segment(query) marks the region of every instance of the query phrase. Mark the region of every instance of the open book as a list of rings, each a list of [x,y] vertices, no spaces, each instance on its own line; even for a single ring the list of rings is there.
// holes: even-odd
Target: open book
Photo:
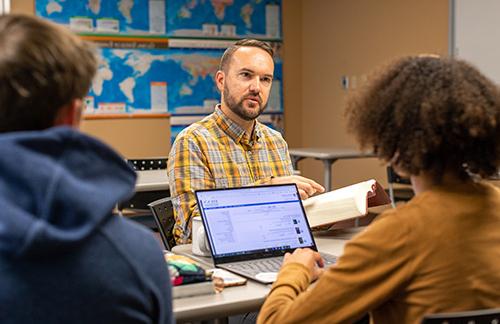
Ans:
[[[310,227],[315,227],[366,215],[368,212],[368,207],[373,207],[383,205],[390,203],[390,199],[381,186],[373,179],[369,180],[318,195],[305,200],[303,204],[306,212]]]

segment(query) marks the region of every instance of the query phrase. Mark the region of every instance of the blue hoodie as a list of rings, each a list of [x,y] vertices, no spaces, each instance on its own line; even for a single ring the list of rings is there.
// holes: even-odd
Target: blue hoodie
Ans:
[[[135,173],[127,165],[120,156],[98,141],[66,127],[58,127],[39,132],[15,132],[0,135],[0,323],[173,323],[171,300],[171,290],[167,267],[158,243],[148,230],[121,217],[114,216],[110,213],[116,203],[128,198],[134,193]]]

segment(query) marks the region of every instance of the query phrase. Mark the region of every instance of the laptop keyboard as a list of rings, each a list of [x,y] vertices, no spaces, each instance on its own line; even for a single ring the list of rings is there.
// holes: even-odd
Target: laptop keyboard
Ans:
[[[278,272],[281,266],[282,261],[282,257],[275,257],[271,258],[268,258],[248,261],[236,262],[225,265],[228,268],[237,271],[241,271],[253,275],[263,272]]]
[[[282,257],[275,257],[271,258],[260,259],[247,261],[236,262],[225,264],[225,267],[230,270],[242,272],[252,275],[264,272],[278,272],[281,266],[283,259]],[[325,264],[325,268],[336,263],[337,257],[326,253],[320,253],[323,259]]]

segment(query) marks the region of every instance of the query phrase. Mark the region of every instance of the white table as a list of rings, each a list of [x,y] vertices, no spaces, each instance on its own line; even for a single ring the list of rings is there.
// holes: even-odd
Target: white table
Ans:
[[[119,209],[127,209],[143,211],[149,211],[147,204],[159,199],[170,196],[167,172],[164,168],[159,170],[148,170],[136,171],[137,175],[137,178],[135,186],[135,195],[127,201],[119,205]],[[147,223],[155,224],[152,221]]]
[[[359,150],[348,148],[295,148],[293,149],[289,149],[289,153],[291,158],[294,170],[298,170],[298,162],[305,158],[312,158],[323,161],[324,167],[324,185],[327,192],[332,190],[331,177],[331,167],[333,163],[340,159],[368,158],[377,156],[373,153],[360,152]]]
[[[164,168],[160,170],[151,170],[137,171],[137,179],[135,189],[136,192],[154,191],[169,190],[169,185],[168,181],[167,172]]]
[[[266,285],[250,280],[243,286],[225,288],[222,292],[214,295],[204,295],[200,296],[176,299],[173,300],[173,310],[177,322],[183,322],[207,319],[215,319],[250,312],[254,312],[259,310],[269,292],[271,285]],[[342,254],[344,245],[353,233],[344,233],[343,238],[327,237],[316,237],[315,240],[319,250],[331,254],[338,255]],[[195,257],[191,256],[191,245],[175,246],[173,250],[175,253],[186,254],[200,262],[209,265],[213,264],[211,258]],[[356,229],[353,231],[358,231],[361,229]]]

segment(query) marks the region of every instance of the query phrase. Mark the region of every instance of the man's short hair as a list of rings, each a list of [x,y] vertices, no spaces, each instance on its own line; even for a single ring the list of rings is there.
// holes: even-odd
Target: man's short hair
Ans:
[[[259,48],[265,51],[272,57],[274,56],[274,52],[272,48],[268,43],[261,41],[253,39],[243,39],[238,41],[234,44],[227,48],[221,58],[218,70],[226,72],[228,68],[233,55],[239,48],[244,47],[254,47]]]
[[[82,98],[87,94],[97,69],[97,60],[95,56],[93,47],[75,35],[66,28],[30,15],[13,14],[0,16],[0,132],[6,132],[22,130],[41,130],[53,126],[59,110],[73,100]]]

